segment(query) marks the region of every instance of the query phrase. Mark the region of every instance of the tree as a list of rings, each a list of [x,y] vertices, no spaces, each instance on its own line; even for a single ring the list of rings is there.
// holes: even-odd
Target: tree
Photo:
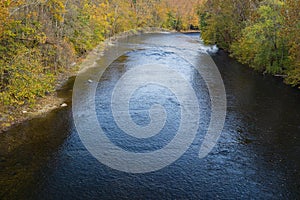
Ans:
[[[229,52],[242,63],[248,64],[252,67],[265,73],[278,74],[286,76],[285,82],[294,86],[300,85],[300,44],[300,27],[299,23],[300,15],[300,0],[254,0],[250,1],[226,0],[206,0],[200,7],[198,13],[200,20],[201,35],[205,42],[215,44]]]
[[[249,22],[249,24],[242,32],[242,37],[238,41],[233,43],[231,47],[233,56],[237,57],[240,62],[249,64],[253,68],[274,74],[281,74],[285,69],[288,63],[288,52],[285,35],[280,34],[284,23],[283,17],[281,14],[281,10],[283,3],[279,1],[273,1],[271,2],[266,2],[260,6],[255,14],[256,18]]]
[[[287,75],[288,75],[285,81],[289,84],[300,87],[300,53],[299,55],[300,49],[300,20],[299,22],[300,16],[300,1],[298,0],[286,0],[285,6],[283,7],[282,12],[284,16],[284,22],[285,20],[284,26],[283,35],[285,35],[287,39],[287,41],[289,48],[289,57],[291,61],[291,62],[287,71]]]

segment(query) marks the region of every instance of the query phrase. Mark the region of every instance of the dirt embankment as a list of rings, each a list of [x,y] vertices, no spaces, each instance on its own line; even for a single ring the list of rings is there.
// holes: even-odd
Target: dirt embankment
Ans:
[[[26,121],[35,118],[42,117],[53,110],[62,107],[70,106],[71,102],[71,96],[70,92],[72,91],[72,85],[79,70],[88,67],[90,62],[94,62],[97,58],[103,51],[111,42],[122,38],[140,34],[151,33],[166,31],[170,32],[170,30],[163,29],[159,28],[142,28],[144,29],[133,30],[119,34],[107,39],[96,47],[93,51],[89,52],[86,56],[77,60],[70,69],[61,74],[57,78],[56,88],[55,92],[51,93],[46,96],[42,98],[37,99],[35,104],[32,106],[26,105],[8,110],[4,110],[4,106],[0,106],[0,133],[3,133],[8,130],[12,127],[21,124]]]

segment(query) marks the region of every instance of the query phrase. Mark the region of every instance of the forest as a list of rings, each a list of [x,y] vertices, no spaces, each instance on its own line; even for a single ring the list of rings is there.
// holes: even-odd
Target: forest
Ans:
[[[0,93],[1,101],[5,104],[0,106],[2,111],[11,108],[34,103],[38,97],[42,97],[51,92],[55,89],[55,83],[60,74],[68,70],[76,60],[83,57],[105,39],[125,31],[148,27],[155,27],[176,30],[188,30],[191,26],[198,27],[198,18],[196,10],[199,1],[161,0],[134,0],[130,1],[116,0],[0,0]]]
[[[299,87],[300,83],[300,0],[253,0],[249,1],[241,0],[208,0],[204,2],[199,10],[200,22],[200,28],[202,32],[202,38],[206,43],[217,44],[221,48],[227,51],[240,62],[246,64],[255,69],[264,73],[269,73],[284,78],[285,83]]]
[[[300,0],[192,0],[188,1],[180,0],[48,0],[0,0],[0,98],[3,103],[0,107],[0,112],[27,104],[34,104],[38,97],[43,97],[54,90],[56,81],[60,74],[64,73],[72,68],[72,63],[83,57],[105,39],[125,31],[148,27],[155,27],[179,31],[199,28],[204,42],[210,44],[216,44],[221,48],[227,51],[239,61],[248,65],[259,71],[283,77],[284,82],[298,88],[300,84],[300,28],[299,17]]]

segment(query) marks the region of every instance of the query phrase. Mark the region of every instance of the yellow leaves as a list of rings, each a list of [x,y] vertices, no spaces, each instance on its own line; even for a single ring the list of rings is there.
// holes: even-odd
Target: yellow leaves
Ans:
[[[20,46],[13,57],[8,65],[0,65],[1,72],[5,71],[9,74],[8,85],[6,85],[5,90],[0,93],[1,98],[3,98],[6,105],[16,105],[20,106],[26,103],[34,103],[36,97],[40,96],[44,96],[46,91],[51,91],[53,87],[53,82],[54,80],[52,75],[45,73],[42,61],[43,58],[40,50],[35,48],[33,49],[28,49],[24,47]]]
[[[106,38],[118,33],[139,27],[161,27],[167,22],[168,18],[167,12],[172,11],[176,20],[181,23],[182,27],[188,28],[191,23],[197,25],[197,17],[195,14],[196,1],[175,0],[171,3],[171,0],[139,0],[135,1],[113,0],[42,0],[0,0],[0,50],[2,54],[0,62],[0,77],[4,77],[5,72],[6,80],[0,80],[5,89],[0,91],[0,96],[6,104],[22,105],[28,103],[32,103],[37,96],[43,96],[45,92],[53,89],[53,83],[57,74],[64,70],[64,67],[69,66],[69,61],[86,53]],[[171,5],[168,8],[167,3]]]
[[[41,44],[45,44],[47,40],[47,37],[45,33],[39,33],[41,34],[37,34],[35,37],[36,40]]]
[[[9,15],[9,6],[10,2],[6,1],[0,1],[0,39],[3,35],[4,30],[5,32],[5,28],[6,24],[9,20],[8,21]]]
[[[108,6],[108,3],[101,3],[100,5],[99,3],[99,8],[103,10],[105,9],[106,10]]]
[[[300,90],[300,63],[298,63],[294,68],[294,69],[288,72],[287,75],[288,75],[286,79],[285,80],[286,83],[296,87],[297,85]]]
[[[64,21],[63,14],[66,13],[65,4],[64,6],[65,1],[63,0],[48,0],[46,3],[46,4],[49,8],[51,13],[53,14],[54,18],[60,22],[63,22]]]
[[[9,123],[3,123],[2,126],[6,128],[6,127],[10,127],[12,125]]]

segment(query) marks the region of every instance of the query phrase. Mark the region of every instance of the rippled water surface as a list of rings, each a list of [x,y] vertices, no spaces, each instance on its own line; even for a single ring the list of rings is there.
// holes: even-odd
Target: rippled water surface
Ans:
[[[72,120],[72,112],[70,107],[57,110],[40,119],[34,119],[10,130],[0,136],[0,199],[206,199],[210,198],[229,199],[295,199],[300,198],[300,92],[285,85],[277,78],[261,75],[229,58],[224,52],[220,51],[212,56],[221,73],[226,88],[228,109],[225,125],[218,143],[210,154],[202,159],[198,159],[198,153],[209,124],[211,108],[208,89],[203,79],[190,63],[173,53],[176,49],[167,45],[171,42],[178,50],[187,48],[198,40],[199,34],[187,34],[194,39],[186,40],[178,33],[166,34],[161,33],[136,36],[120,40],[119,45],[128,52],[121,55],[104,71],[99,83],[95,80],[105,61],[105,57],[98,61],[96,67],[88,69],[84,78],[93,80],[93,83],[86,82],[86,88],[91,84],[97,84],[96,97],[82,97],[82,101],[95,100],[97,117],[112,143],[130,152],[148,152],[160,149],[169,143],[178,131],[181,111],[177,97],[167,88],[154,84],[149,84],[136,90],[129,103],[129,113],[133,121],[138,125],[145,126],[151,122],[148,111],[151,105],[158,103],[166,108],[166,123],[160,133],[148,139],[137,139],[122,132],[115,122],[110,105],[114,87],[121,77],[135,66],[147,63],[167,64],[189,81],[194,90],[199,101],[200,115],[199,128],[193,143],[180,159],[163,169],[145,174],[132,174],[118,171],[101,164],[89,153],[81,142]],[[71,99],[73,78],[59,94]],[[200,55],[208,51],[215,50],[198,42],[199,48],[196,52]],[[199,65],[205,65],[205,61],[196,57]],[[212,81],[216,77],[210,77]]]

